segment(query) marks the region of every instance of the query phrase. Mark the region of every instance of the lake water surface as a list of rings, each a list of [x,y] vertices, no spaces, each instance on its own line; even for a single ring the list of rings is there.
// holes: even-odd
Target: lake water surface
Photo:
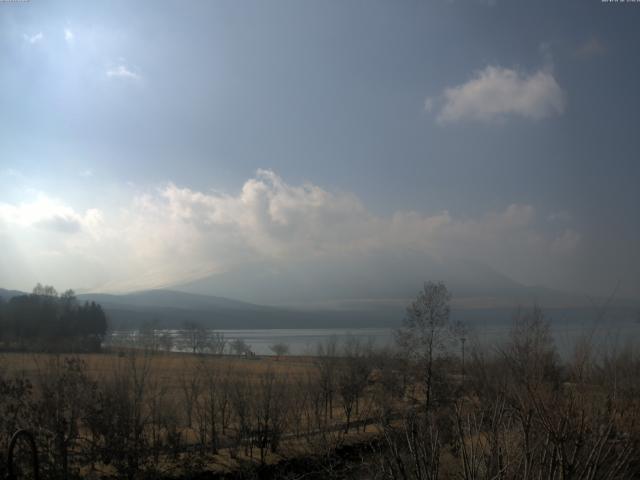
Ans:
[[[229,342],[241,338],[256,355],[273,355],[270,346],[279,343],[287,344],[291,355],[312,355],[316,353],[319,344],[323,344],[334,338],[339,344],[344,344],[350,337],[354,337],[364,343],[380,347],[391,346],[394,342],[394,328],[358,328],[354,329],[256,329],[216,330]],[[552,336],[561,355],[566,356],[572,351],[577,341],[588,336],[596,349],[607,350],[631,344],[640,347],[640,323],[629,321],[599,326],[592,323],[576,324],[575,322],[563,324],[559,323],[552,325]],[[511,324],[490,324],[486,323],[469,329],[467,335],[467,348],[475,344],[490,348],[498,348],[508,337],[511,328]],[[137,331],[120,331],[112,333],[107,343],[114,345],[135,343],[139,336]],[[175,351],[188,350],[184,346],[186,333],[182,330],[156,330],[155,335],[160,336],[166,334],[172,337]]]

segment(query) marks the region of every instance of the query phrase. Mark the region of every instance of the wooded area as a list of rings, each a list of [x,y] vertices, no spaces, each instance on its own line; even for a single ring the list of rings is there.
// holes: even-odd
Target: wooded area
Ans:
[[[101,344],[107,331],[107,319],[102,307],[94,302],[79,304],[72,289],[59,295],[55,288],[38,284],[34,289],[32,294],[12,297],[7,302],[0,298],[0,350],[13,351],[83,352],[100,351]]]

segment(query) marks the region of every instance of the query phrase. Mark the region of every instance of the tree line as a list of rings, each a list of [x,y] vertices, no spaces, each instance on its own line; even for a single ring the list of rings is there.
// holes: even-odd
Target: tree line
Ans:
[[[113,349],[124,347],[142,349],[150,353],[182,352],[196,354],[214,355],[218,356],[228,354],[250,358],[257,358],[252,346],[241,338],[228,338],[221,332],[205,327],[200,322],[188,321],[183,322],[180,330],[170,330],[161,328],[159,320],[145,322],[136,330],[120,331],[111,335],[107,343],[108,348]],[[270,345],[269,349],[278,359],[289,354],[290,350],[289,345],[284,342],[280,341]]]
[[[107,330],[107,317],[101,306],[94,302],[79,303],[72,289],[59,294],[54,287],[38,284],[33,290],[31,294],[15,296],[6,301],[0,299],[0,347],[5,350],[55,351],[99,351]]]

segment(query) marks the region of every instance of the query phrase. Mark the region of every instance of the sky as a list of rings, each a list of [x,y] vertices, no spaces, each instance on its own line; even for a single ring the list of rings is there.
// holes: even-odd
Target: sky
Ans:
[[[180,285],[206,278],[279,272],[272,282],[290,275],[353,279],[360,297],[394,295],[393,285],[403,280],[403,265],[425,258],[424,281],[443,271],[427,267],[474,262],[524,285],[536,285],[592,295],[608,295],[618,284],[618,294],[640,299],[640,133],[640,61],[636,46],[640,40],[640,3],[479,0],[421,1],[229,1],[51,2],[0,2],[0,287],[30,290],[37,281],[65,289],[119,292]],[[246,300],[256,299],[240,288],[224,293]],[[369,275],[382,275],[368,294]]]

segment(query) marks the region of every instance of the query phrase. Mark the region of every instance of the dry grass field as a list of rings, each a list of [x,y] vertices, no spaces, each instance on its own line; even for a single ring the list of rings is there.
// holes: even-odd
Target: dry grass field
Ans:
[[[0,377],[26,380],[31,387],[15,397],[13,405],[19,405],[28,394],[30,399],[22,408],[37,410],[26,415],[21,426],[27,427],[40,422],[37,411],[50,410],[55,416],[60,415],[78,427],[66,433],[69,441],[64,453],[83,475],[120,476],[144,467],[138,461],[131,463],[127,451],[133,448],[139,458],[159,474],[186,474],[194,457],[206,471],[231,471],[244,462],[258,462],[263,465],[349,443],[373,434],[372,427],[365,433],[360,421],[372,414],[370,398],[364,402],[366,378],[362,379],[357,408],[350,399],[347,408],[338,399],[336,370],[331,369],[332,378],[323,378],[322,363],[312,357],[252,357],[198,355],[179,353],[158,353],[131,350],[119,352],[87,354],[6,353],[0,354]],[[122,449],[122,456],[118,461],[109,460],[109,450],[115,445]],[[103,453],[87,464],[86,456],[97,444]],[[49,461],[59,463],[61,453],[53,448]],[[46,429],[53,432],[61,425],[53,424]],[[327,365],[337,366],[338,359],[332,358]],[[345,428],[345,421],[351,421],[351,428]]]
[[[189,376],[205,368],[213,368],[224,371],[231,370],[244,378],[255,378],[268,372],[289,377],[293,379],[314,372],[314,357],[296,356],[284,356],[279,358],[272,356],[256,357],[252,359],[230,355],[216,356],[181,353],[163,353],[145,356],[142,351],[136,355],[138,363],[148,362],[147,366],[153,375],[158,375],[172,386],[171,382]],[[32,378],[52,367],[59,360],[71,357],[80,359],[85,363],[87,374],[92,378],[98,380],[106,377],[128,366],[130,359],[126,353],[118,352],[79,354],[56,354],[21,352],[0,353],[0,372]]]
[[[452,355],[422,356],[417,361],[397,352],[377,351],[359,347],[312,357],[246,357],[160,353],[134,349],[96,354],[66,355],[22,353],[0,354],[0,427],[8,433],[24,427],[34,430],[46,478],[193,478],[199,475],[243,475],[247,478],[299,478],[311,471],[310,479],[330,478],[417,479],[452,479],[526,478],[523,472],[534,472],[537,479],[637,478],[640,471],[640,357],[634,348],[596,357],[578,349],[570,361],[560,362],[546,323],[528,316],[514,326],[512,336],[500,352],[472,349],[461,375],[461,360]],[[273,476],[262,476],[269,467],[275,469]],[[0,450],[5,449],[7,438],[0,437]],[[295,469],[286,477],[279,468]]]

